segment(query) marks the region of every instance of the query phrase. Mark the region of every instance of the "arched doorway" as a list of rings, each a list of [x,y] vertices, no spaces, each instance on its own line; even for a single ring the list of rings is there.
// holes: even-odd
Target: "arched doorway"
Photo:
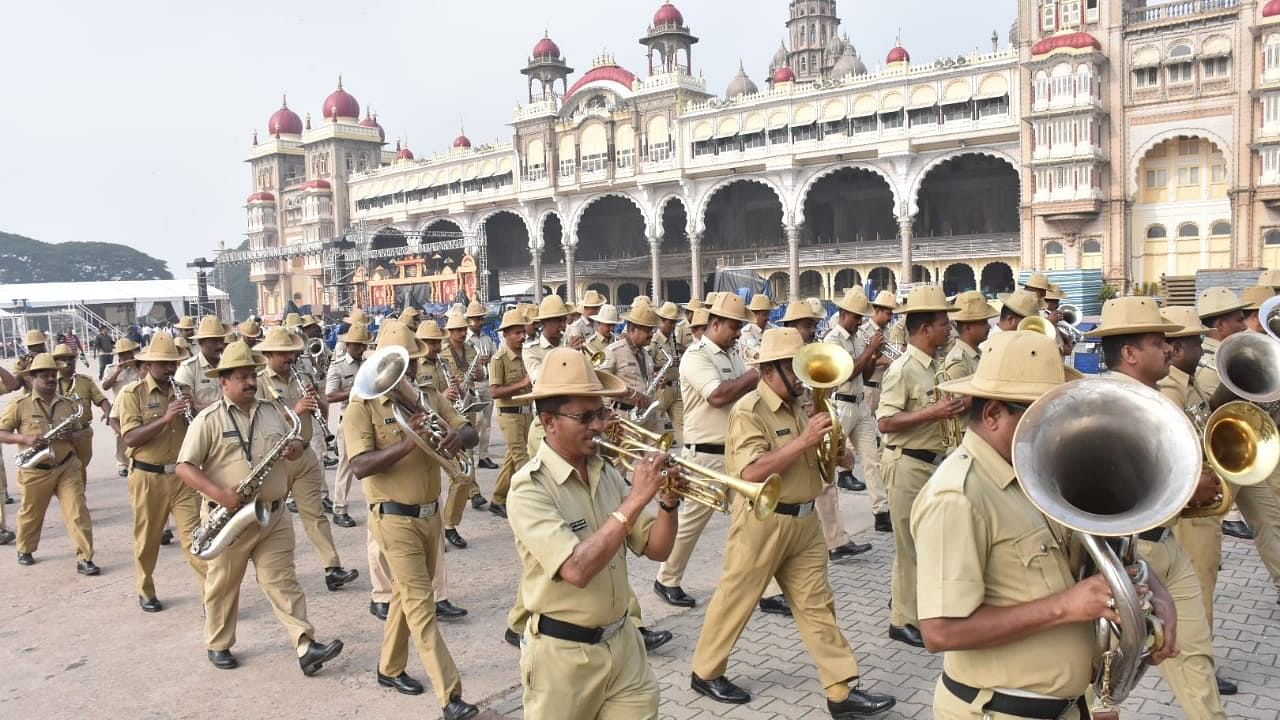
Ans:
[[[1010,266],[1003,262],[996,261],[988,264],[983,268],[981,275],[981,289],[985,296],[989,298],[995,297],[997,294],[1011,292],[1015,290],[1014,274]]]
[[[528,248],[529,242],[528,231],[523,219],[511,212],[503,211],[494,214],[485,220],[483,227],[487,256],[488,276],[488,300],[495,300],[500,297],[524,293],[524,287],[512,285],[506,288],[502,282],[503,275],[516,271],[524,278],[532,264],[532,256]]]
[[[868,279],[870,286],[869,294],[873,300],[875,294],[882,291],[887,290],[891,292],[896,292],[896,282],[894,272],[889,268],[882,266],[874,268],[869,274]]]
[[[783,208],[780,200],[770,187],[753,181],[739,180],[727,184],[718,189],[707,204],[704,220],[705,230],[702,242],[705,263],[708,255],[746,249],[775,248],[785,245],[782,226]]]
[[[408,241],[403,231],[393,227],[387,227],[379,230],[372,238],[369,246],[370,250],[383,250],[408,246]]]
[[[961,263],[954,263],[945,269],[943,275],[943,287],[945,295],[952,296],[964,292],[977,289],[977,284],[973,268],[967,264]]]
[[[834,285],[836,296],[841,298],[848,289],[862,286],[862,281],[860,276],[856,270],[846,268],[837,272],[834,278]]]
[[[805,221],[801,236],[801,245],[818,245],[894,239],[898,234],[898,224],[894,214],[892,189],[880,175],[862,168],[843,168],[823,177],[812,185],[804,200]]]
[[[617,304],[620,306],[630,306],[640,294],[640,289],[637,284],[628,282],[623,284],[618,287]]]
[[[977,154],[963,154],[947,160],[930,169],[921,182],[917,198],[918,212],[914,220],[913,233],[919,238],[1018,233],[1019,229],[1019,176],[1017,170],[1003,159]]]
[[[626,258],[647,258],[649,254],[644,218],[638,207],[628,199],[611,195],[594,200],[583,212],[577,230],[578,243],[574,258],[579,261],[587,261],[603,259],[614,260]]]
[[[785,272],[780,271],[770,274],[766,281],[766,294],[776,301],[787,298],[789,294],[789,275]]]
[[[1231,217],[1231,202],[1228,196],[1227,162],[1222,148],[1208,139],[1192,136],[1177,136],[1151,147],[1138,163],[1130,232],[1133,239],[1135,276],[1138,282],[1158,282],[1162,276],[1190,276],[1202,269],[1224,269],[1231,266],[1231,224],[1223,219]]]
[[[816,297],[820,299],[827,299],[822,275],[818,271],[810,270],[805,270],[800,275],[799,289],[800,297],[789,299],[792,301],[798,300],[803,298]]]
[[[929,283],[933,280],[930,272],[926,267],[917,264],[912,266],[912,283]]]
[[[542,224],[542,235],[543,247],[542,262],[544,266],[564,265],[564,253],[562,241],[563,237],[562,225],[559,215],[552,213],[547,215]]]

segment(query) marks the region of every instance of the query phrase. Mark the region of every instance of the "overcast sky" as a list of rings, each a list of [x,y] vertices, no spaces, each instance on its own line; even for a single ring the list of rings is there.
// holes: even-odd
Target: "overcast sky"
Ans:
[[[176,277],[190,276],[187,261],[211,253],[220,240],[232,247],[244,239],[244,198],[252,191],[246,159],[253,129],[265,138],[267,120],[287,91],[290,108],[319,122],[321,104],[342,73],[347,91],[376,111],[391,143],[402,137],[419,157],[447,148],[462,122],[474,143],[510,138],[512,109],[527,93],[522,68],[534,43],[548,30],[579,77],[603,49],[638,75],[644,71],[644,48],[638,43],[660,2],[625,0],[490,1],[386,0],[279,2],[274,0],[197,2],[190,0],[0,2],[0,84],[4,121],[0,123],[0,229],[51,242],[94,240],[128,244],[168,262]],[[883,60],[898,31],[916,63],[989,47],[991,31],[998,30],[1003,48],[1017,8],[1012,0],[852,2],[839,2],[843,28],[872,72]],[[762,86],[767,65],[784,34],[788,0],[682,0],[676,3],[699,42],[693,51],[694,71],[704,73],[710,90],[721,94],[743,59],[749,76]]]

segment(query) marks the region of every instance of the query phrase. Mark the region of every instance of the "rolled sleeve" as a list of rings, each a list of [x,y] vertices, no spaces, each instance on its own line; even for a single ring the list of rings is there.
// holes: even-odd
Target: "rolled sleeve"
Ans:
[[[745,469],[758,458],[771,450],[770,432],[754,412],[735,410],[730,416],[727,437],[732,439],[726,461],[726,467],[730,475],[740,477]]]
[[[881,393],[878,407],[876,411],[876,419],[882,419],[895,415],[906,410],[908,402],[907,386],[900,363],[894,363],[886,372],[881,385]]]
[[[113,411],[119,411],[120,429],[120,435],[122,436],[143,425],[143,414],[140,400],[135,392],[126,391],[119,396]]]
[[[15,432],[20,426],[20,416],[18,410],[19,402],[13,402],[6,407],[2,415],[0,415],[0,430],[11,432]]]
[[[703,398],[708,398],[721,384],[721,374],[712,361],[708,353],[704,351],[686,353],[682,360],[680,366],[680,372],[681,380],[692,388]]]
[[[331,393],[338,392],[341,388],[341,370],[342,364],[338,363],[332,363],[329,367],[326,373],[325,384],[325,391],[326,395]]]
[[[488,364],[488,372],[490,380],[490,384],[499,386],[508,384],[505,372],[505,365],[501,353],[493,355]]]
[[[570,557],[580,541],[562,516],[553,498],[539,486],[537,482],[530,479],[524,482],[513,484],[508,499],[508,513],[513,533],[517,541],[522,544],[549,577],[559,578],[559,570]]]
[[[911,518],[911,526],[917,552],[917,591],[918,615],[921,619],[940,618],[966,618],[983,604],[986,596],[984,558],[988,557],[987,534],[975,515],[975,509],[963,493],[947,491],[923,495],[915,504]]]
[[[357,400],[352,402],[343,414],[342,421],[342,428],[348,457],[353,458],[365,453],[376,449],[376,439],[367,401]]]

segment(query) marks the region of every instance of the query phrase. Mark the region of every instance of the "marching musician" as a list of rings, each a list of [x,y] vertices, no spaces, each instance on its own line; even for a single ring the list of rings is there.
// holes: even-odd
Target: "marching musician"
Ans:
[[[1260,315],[1261,305],[1276,295],[1270,286],[1259,285],[1242,289],[1241,301],[1247,304],[1243,311],[1245,323],[1248,329],[1253,332],[1265,332]]]
[[[524,346],[527,349],[532,346],[536,345],[539,339],[539,324],[537,320],[538,310],[538,305],[530,303],[520,303],[517,307],[522,313],[526,335]]]
[[[344,334],[337,336],[345,351],[329,365],[325,380],[325,397],[328,404],[340,403],[340,411],[344,413],[350,402],[350,393],[356,373],[361,365],[366,347],[374,341],[366,324],[352,323]],[[354,527],[356,523],[349,513],[347,504],[351,486],[354,479],[345,445],[345,434],[337,431],[336,438],[339,459],[331,492],[333,500],[333,523],[341,527]]]
[[[864,344],[870,344],[872,336],[879,335],[884,343],[888,341],[888,329],[898,308],[897,300],[893,292],[881,289],[871,301],[873,311],[866,324],[859,330]],[[892,360],[881,352],[874,367],[869,374],[864,374],[864,385],[866,389],[868,406],[873,413],[878,409],[881,384],[884,374]],[[881,512],[888,512],[887,494]],[[873,498],[873,508],[877,506],[874,500],[875,488],[871,487]],[[877,523],[877,530],[883,531]]]
[[[230,650],[235,643],[241,584],[250,559],[255,565],[255,578],[294,643],[303,675],[311,676],[342,652],[343,642],[337,639],[323,645],[315,640],[315,629],[307,620],[306,601],[297,580],[294,565],[295,536],[292,522],[282,503],[289,490],[289,472],[284,463],[275,462],[255,496],[271,514],[265,525],[251,523],[228,548],[208,562],[204,589],[205,637],[208,659],[217,669],[234,669],[240,664]],[[178,456],[178,477],[204,498],[203,517],[220,506],[234,512],[246,502],[236,490],[250,475],[251,469],[264,460],[288,436],[290,421],[278,404],[258,400],[260,358],[242,341],[226,346],[216,367],[204,371],[207,377],[218,381],[220,399],[199,413],[188,429]],[[296,437],[282,447],[279,458],[287,462],[301,458],[306,442]]]
[[[687,326],[690,342],[687,347],[691,347],[696,343],[701,341],[710,321],[710,314],[707,308],[700,308],[693,312]]]
[[[793,301],[787,305],[785,312],[781,320],[781,326],[796,329],[805,345],[815,340],[819,321],[822,319],[820,315],[813,313],[811,306],[805,301]],[[754,364],[750,360],[748,364]]]
[[[611,304],[605,304],[600,307],[598,312],[591,316],[595,330],[585,341],[582,345],[582,350],[592,357],[597,353],[603,354],[607,348],[614,340],[614,332],[616,327],[620,322],[616,307]]]
[[[663,560],[671,550],[677,528],[680,499],[667,483],[678,482],[680,469],[667,466],[666,454],[648,454],[638,464],[629,491],[616,470],[599,456],[594,441],[603,430],[611,413],[601,400],[625,393],[625,383],[607,373],[596,371],[582,352],[566,348],[551,350],[533,390],[514,399],[535,401],[546,435],[534,458],[515,475],[509,496],[511,525],[523,566],[520,592],[530,611],[522,632],[521,668],[524,714],[530,718],[658,718],[658,681],[645,659],[645,643],[627,607],[634,596],[629,585],[624,547],[653,560]],[[646,509],[656,496],[660,508],[656,518]]]
[[[1043,306],[1045,299],[1051,288],[1051,284],[1048,278],[1044,273],[1036,272],[1031,274],[1023,285],[1023,289],[1031,293],[1036,298],[1038,305]],[[1051,320],[1056,323],[1056,320]]]
[[[20,565],[29,566],[35,563],[33,554],[38,547],[46,511],[52,497],[56,495],[61,506],[67,532],[76,548],[77,572],[83,575],[99,575],[100,569],[93,561],[93,540],[90,514],[85,499],[85,484],[82,464],[75,450],[79,436],[88,433],[76,422],[58,432],[49,443],[42,436],[75,414],[76,402],[58,394],[58,364],[49,353],[40,353],[33,358],[26,368],[14,374],[18,379],[27,381],[31,390],[8,405],[0,417],[0,443],[21,445],[22,452],[34,447],[50,446],[53,453],[51,458],[32,467],[18,470],[18,481],[22,491],[17,533],[17,560]]]
[[[311,439],[316,432],[314,415],[318,411],[322,417],[327,415],[328,404],[322,398],[304,391],[300,384],[303,380],[295,377],[295,363],[304,346],[300,337],[283,327],[273,327],[254,351],[266,356],[266,364],[259,373],[258,386],[262,399],[277,398],[290,404],[302,422],[302,440],[308,446],[297,458],[286,460],[290,493],[295,503],[305,531],[322,563],[327,590],[335,591],[358,578],[359,570],[344,569],[333,539],[330,524],[323,511],[321,495],[325,481],[320,459],[311,445]]]
[[[447,720],[459,720],[476,716],[479,709],[463,700],[459,673],[440,633],[432,578],[442,567],[439,465],[398,424],[393,413],[394,401],[387,393],[375,399],[354,399],[344,415],[343,427],[355,475],[363,480],[365,498],[370,503],[369,526],[391,570],[393,593],[385,626],[377,677],[378,683],[409,695],[423,694],[423,685],[405,672],[410,637],[414,642]],[[476,432],[431,385],[421,389],[429,407],[419,409],[410,421],[416,433],[425,435],[430,428],[427,409],[439,416],[448,429],[437,445],[441,452],[453,453],[476,444]],[[408,376],[416,377],[417,365],[426,354],[426,346],[402,322],[386,321],[379,333],[378,350],[394,346],[405,349],[409,356]]]
[[[1039,314],[1040,303],[1035,294],[1028,290],[1022,289],[1004,296],[999,318],[995,327],[989,331],[989,335],[993,335],[1003,332],[1015,331],[1023,319]]]
[[[13,531],[8,529],[6,506],[15,502],[8,492],[7,475],[0,457],[0,545],[6,545],[13,542],[16,537]],[[21,388],[23,384],[7,370],[0,366],[0,396]]]
[[[237,327],[237,333],[239,340],[243,341],[252,349],[256,347],[263,339],[263,333],[261,325],[253,319],[250,319],[240,323]]]
[[[571,346],[577,347],[582,345],[592,336],[595,331],[593,320],[607,302],[601,293],[592,289],[586,292],[583,298],[576,307],[580,310],[580,317],[571,321],[565,332],[566,342]]]
[[[528,391],[533,385],[523,360],[525,333],[524,317],[520,310],[505,311],[498,328],[503,340],[502,347],[489,362],[490,391],[497,407],[499,427],[506,445],[506,453],[493,491],[492,502],[505,508],[512,475],[528,461],[527,445],[531,414],[530,402],[516,400],[515,396]]]
[[[1138,534],[1137,551],[1172,596],[1177,612],[1177,643],[1183,652],[1160,665],[1163,675],[1185,712],[1194,718],[1225,718],[1215,678],[1211,631],[1206,618],[1201,586],[1189,556],[1170,529],[1175,520]],[[1136,383],[1155,390],[1169,372],[1170,350],[1164,334],[1182,330],[1183,326],[1165,321],[1152,298],[1131,296],[1107,300],[1102,311],[1101,324],[1085,337],[1101,339],[1103,354],[1111,377],[1117,381]],[[1220,493],[1220,480],[1210,471],[1201,473],[1192,506],[1211,505]],[[1185,411],[1186,405],[1178,405],[1179,411]]]
[[[764,331],[770,327],[769,320],[770,315],[777,307],[765,293],[754,293],[747,307],[753,318],[752,322],[745,324],[738,342],[746,364],[752,362],[759,351]]]
[[[915,545],[909,524],[912,506],[918,493],[936,469],[946,451],[942,431],[942,421],[956,416],[964,411],[966,401],[952,396],[942,399],[937,395],[935,378],[941,368],[935,356],[951,333],[949,314],[959,309],[948,304],[941,288],[935,285],[923,285],[912,289],[899,312],[905,316],[909,342],[903,355],[895,360],[884,376],[879,406],[876,412],[878,427],[884,438],[881,466],[889,501],[895,548],[892,576],[892,603],[889,637],[909,645],[924,647],[917,624],[916,571]]]
[[[87,470],[93,454],[93,446],[92,407],[97,406],[102,413],[103,424],[109,424],[109,417],[111,413],[111,404],[90,376],[76,372],[79,355],[78,351],[62,343],[54,348],[53,356],[59,367],[58,393],[66,397],[75,397],[83,406],[83,413],[78,422],[85,432],[75,434],[72,440],[81,463],[81,474],[87,482]]]
[[[135,360],[135,353],[140,348],[138,344],[126,336],[122,336],[116,340],[112,349],[116,362],[106,367],[101,389],[111,393],[115,402],[109,415],[111,427],[116,434],[116,456],[117,474],[121,477],[128,476],[126,448],[120,428],[118,401],[120,394],[132,383],[142,378],[145,374],[140,367],[141,363]]]
[[[980,291],[972,290],[961,293],[956,297],[955,302],[959,310],[951,316],[956,328],[958,336],[951,350],[946,356],[942,367],[949,379],[956,380],[973,375],[976,371],[981,354],[978,348],[986,344],[991,328],[989,320],[1001,313],[988,303]]]
[[[192,317],[187,315],[180,316],[178,323],[173,326],[177,333],[174,339],[182,338],[188,341],[193,340],[197,329],[196,323]]]
[[[403,324],[411,331],[416,331],[421,320],[421,313],[414,307],[410,305],[405,308],[401,313],[398,319]]]
[[[215,317],[208,315],[201,318],[199,326],[191,337],[197,344],[198,350],[191,358],[181,363],[174,377],[176,382],[184,386],[193,404],[193,409],[198,413],[205,408],[218,402],[221,397],[220,382],[208,373],[217,367],[222,353],[226,345],[224,325]],[[181,322],[178,327],[182,329]]]
[[[694,297],[687,303],[679,307],[684,311],[684,316],[678,325],[676,331],[676,340],[683,347],[687,349],[698,339],[693,336],[693,323],[697,312],[706,309],[700,299]]]
[[[488,369],[490,361],[498,349],[496,342],[483,331],[488,314],[488,308],[480,301],[472,301],[465,312],[469,329],[465,341],[474,347],[479,356],[478,367],[482,372],[475,382],[475,392],[482,407],[477,416],[476,425],[479,435],[479,443],[476,450],[477,467],[485,469],[496,470],[500,468],[490,457],[490,440],[494,406]]]
[[[678,324],[681,319],[680,310],[674,302],[665,302],[655,312],[658,318],[658,325],[650,344],[650,348],[655,367],[660,368],[667,363],[668,358],[673,359],[659,388],[660,409],[667,420],[675,445],[682,445],[684,417],[683,403],[678,382],[679,362],[685,347],[679,340]]]
[[[1055,326],[1060,354],[1065,358],[1070,357],[1074,350],[1074,344],[1071,337],[1061,329],[1057,327],[1059,322],[1063,321],[1063,316],[1059,309],[1062,301],[1066,300],[1066,294],[1060,285],[1050,282],[1049,288],[1044,297],[1046,319]]]
[[[791,328],[768,329],[756,360],[758,384],[734,404],[727,423],[727,473],[757,484],[776,473],[782,476],[781,494],[775,511],[764,519],[757,519],[744,498],[735,500],[723,573],[711,601],[692,661],[691,686],[695,691],[720,702],[742,704],[749,702],[751,695],[724,676],[730,654],[756,606],[755,600],[775,578],[794,609],[797,626],[817,667],[832,718],[842,719],[881,713],[896,704],[892,697],[864,692],[858,685],[861,671],[834,614],[834,598],[827,575],[827,559],[814,501],[821,491],[820,462],[817,449],[832,428],[832,417],[822,412],[809,417],[800,402],[804,389],[791,365],[794,357],[804,344],[799,332]]]
[[[1054,718],[1076,720],[1089,717],[1086,696],[1091,681],[1096,648],[1093,620],[1120,621],[1106,578],[1099,574],[1077,582],[1069,533],[1040,513],[1022,491],[1011,465],[1013,431],[1029,405],[1076,373],[1060,363],[1053,340],[1035,332],[1010,332],[993,337],[973,376],[942,384],[940,391],[971,398],[967,430],[959,448],[946,459],[918,497],[911,512],[911,527],[918,549],[919,617],[929,652],[943,653],[943,672],[934,690],[933,716],[945,720],[1000,718]],[[1152,582],[1157,612],[1177,629],[1164,593]],[[1172,636],[1169,643],[1152,658],[1156,661],[1177,651]]]
[[[625,318],[627,325],[621,337],[608,345],[604,352],[605,360],[598,368],[617,377],[626,384],[627,391],[613,400],[612,407],[621,414],[627,414],[633,411],[644,412],[653,400],[645,394],[656,368],[647,349],[651,341],[658,319],[651,307],[634,307]],[[662,419],[655,413],[649,417],[643,427],[650,430],[661,430]]]
[[[445,327],[448,337],[438,356],[444,363],[445,373],[437,379],[444,381],[444,397],[452,403],[457,403],[461,399],[470,404],[474,396],[470,389],[474,389],[486,371],[474,345],[467,341],[469,328],[467,319],[462,313],[449,314]],[[456,530],[457,526],[461,521],[468,499],[474,508],[482,508],[486,502],[475,479],[474,464],[470,478],[451,478],[449,490],[443,513],[443,521],[447,539],[456,547],[465,548],[466,544]],[[466,414],[466,419],[475,429],[477,421],[477,413],[473,411]]]
[[[185,557],[195,572],[202,590],[206,579],[206,562],[191,554],[191,534],[200,523],[200,499],[196,491],[181,481],[176,474],[177,459],[187,431],[185,415],[190,409],[189,401],[175,394],[171,380],[177,366],[179,355],[169,332],[157,332],[152,337],[150,345],[136,356],[142,365],[143,379],[129,385],[119,394],[117,404],[121,438],[130,459],[129,492],[132,505],[135,567],[140,608],[147,613],[161,612],[163,607],[157,596],[153,576],[163,533],[170,513],[176,518]]]
[[[26,331],[23,343],[25,354],[19,356],[15,365],[14,375],[28,367],[37,355],[49,352],[49,344],[45,333],[39,330],[34,329]],[[29,380],[19,378],[21,382],[29,388]]]
[[[558,295],[548,295],[541,300],[536,319],[541,323],[541,335],[536,344],[524,349],[523,358],[531,382],[536,383],[540,375],[543,363],[550,350],[563,344],[567,318],[570,309]],[[542,438],[542,426],[536,414],[531,423],[528,435],[528,455],[535,455]],[[505,506],[494,503],[490,507],[490,511],[503,518],[507,518]]]

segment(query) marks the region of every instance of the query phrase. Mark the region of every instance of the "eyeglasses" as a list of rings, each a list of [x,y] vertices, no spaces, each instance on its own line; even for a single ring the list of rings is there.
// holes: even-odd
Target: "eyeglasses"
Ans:
[[[597,421],[602,422],[607,421],[611,416],[613,411],[610,408],[602,407],[596,410],[579,414],[569,414],[557,412],[554,415],[573,419],[583,425],[590,425]]]

